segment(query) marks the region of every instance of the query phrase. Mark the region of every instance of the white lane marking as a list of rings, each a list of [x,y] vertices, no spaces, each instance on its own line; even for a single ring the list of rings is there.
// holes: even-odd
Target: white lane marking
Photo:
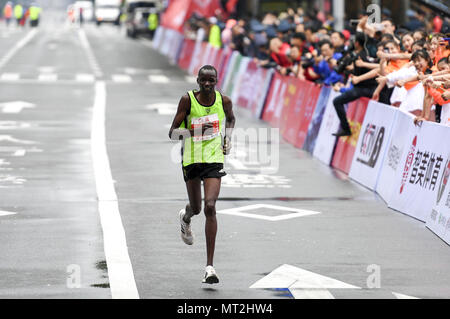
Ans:
[[[93,114],[91,130],[91,149],[98,201],[99,213],[103,232],[104,246],[111,292],[113,298],[126,299],[135,299],[139,298],[132,267],[128,252],[125,234],[120,215],[118,204],[118,200],[114,186],[106,145],[105,128],[106,94],[106,86],[104,82],[97,82],[95,86],[95,101],[93,109]]]
[[[393,292],[391,293],[398,299],[420,299],[416,297],[415,297],[402,294]]]
[[[88,40],[86,35],[83,29],[80,29],[78,32],[81,44],[86,53],[88,60],[89,63],[96,77],[102,77],[103,73],[97,61]]]
[[[87,82],[91,83],[95,81],[95,76],[92,74],[79,73],[77,74],[76,75],[76,81],[81,82]]]
[[[58,77],[58,75],[56,74],[49,74],[45,73],[43,74],[39,74],[38,79],[40,81],[50,82],[54,82],[57,81]]]
[[[1,76],[1,80],[10,81],[18,81],[20,78],[20,74],[18,73],[3,73]]]
[[[295,299],[335,299],[333,295],[326,289],[301,289],[289,288],[289,290],[292,295]]]
[[[35,144],[38,142],[33,141],[17,139],[13,137],[10,135],[0,135],[0,141],[5,141],[13,143],[28,145]]]
[[[327,289],[361,289],[360,287],[354,286],[335,279],[286,264],[276,268],[276,269],[266,276],[256,282],[250,287],[251,289],[284,288],[288,288],[293,296],[296,298],[319,299],[323,298],[328,299],[334,299],[333,295]]]
[[[10,102],[5,102],[0,104],[0,108],[1,108],[3,113],[19,113],[25,108],[34,108],[35,106],[36,105],[28,102],[20,101],[12,101]]]
[[[25,156],[26,152],[26,150],[22,149],[15,151],[13,155],[13,156],[17,157],[21,156]]]
[[[250,205],[237,208],[234,208],[217,211],[218,214],[231,215],[250,218],[259,219],[269,221],[278,221],[307,216],[313,215],[320,214],[320,212],[313,211],[293,208],[274,205],[262,204],[256,204],[254,205]],[[268,209],[273,210],[280,211],[280,215],[276,216],[268,216],[255,213],[248,213],[245,211],[258,210],[262,209]],[[287,212],[292,212],[288,214],[282,214],[282,212]]]
[[[39,67],[38,70],[41,73],[54,73],[55,69],[55,67],[49,66],[41,66],[43,67]]]
[[[130,83],[132,82],[132,78],[128,75],[124,74],[115,74],[113,75],[112,76],[112,80],[117,83]]]
[[[0,216],[14,215],[18,213],[6,211],[0,211]]]
[[[17,52],[22,48],[37,34],[38,30],[36,28],[32,30],[21,40],[12,48],[4,55],[0,61],[0,69],[4,67]]]
[[[159,83],[163,84],[165,83],[169,83],[170,81],[168,77],[163,75],[149,75],[149,81],[152,83]]]

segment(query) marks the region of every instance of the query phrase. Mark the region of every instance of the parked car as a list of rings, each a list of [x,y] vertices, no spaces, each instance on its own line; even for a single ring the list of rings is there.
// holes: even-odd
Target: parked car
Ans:
[[[127,15],[126,24],[127,35],[134,38],[140,35],[146,35],[150,34],[148,26],[148,20],[149,14],[153,12],[158,14],[163,8],[164,2],[160,0],[128,0],[125,5],[125,11]]]

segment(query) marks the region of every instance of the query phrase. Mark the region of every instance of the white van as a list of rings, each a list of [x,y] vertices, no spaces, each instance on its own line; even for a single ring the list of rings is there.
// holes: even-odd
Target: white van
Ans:
[[[121,0],[95,0],[95,18],[97,25],[99,25],[104,22],[111,23],[119,24],[121,11],[120,12]]]

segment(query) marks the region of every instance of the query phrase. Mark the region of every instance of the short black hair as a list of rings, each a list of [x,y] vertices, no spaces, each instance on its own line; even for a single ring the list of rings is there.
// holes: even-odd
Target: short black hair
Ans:
[[[302,32],[297,32],[291,37],[293,38],[302,40],[304,43],[306,40],[306,35]]]
[[[343,33],[338,31],[333,31],[332,34],[337,33],[339,37],[343,40],[345,40],[345,37]]]
[[[205,65],[201,67],[198,72],[198,74],[199,76],[201,72],[205,70],[211,70],[215,72],[216,76],[216,78],[218,73],[215,67],[211,65]]]
[[[387,41],[394,40],[394,36],[391,34],[386,33],[381,36],[382,40],[384,37],[385,41]]]
[[[366,41],[366,37],[364,33],[360,32],[356,32],[354,39],[355,44],[357,42],[361,45],[359,46],[364,46],[364,45]]]
[[[417,45],[423,48],[424,47],[426,42],[425,39],[423,39],[415,41],[412,45],[413,46]]]
[[[388,43],[390,43],[394,44],[395,47],[400,47],[400,44],[396,42],[396,41],[392,39],[393,40],[389,40],[385,41],[385,45],[384,43],[385,47]]]
[[[334,48],[331,42],[332,41],[326,40],[322,40],[318,42],[318,47],[321,48],[324,44],[328,44],[331,49],[333,49]]]

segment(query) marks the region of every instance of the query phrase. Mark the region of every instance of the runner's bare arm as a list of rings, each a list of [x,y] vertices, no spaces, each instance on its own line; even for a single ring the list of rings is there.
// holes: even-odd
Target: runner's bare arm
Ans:
[[[226,118],[226,122],[225,127],[226,131],[225,135],[231,137],[232,132],[235,125],[235,117],[232,108],[232,102],[230,98],[226,96],[223,96],[223,107]]]
[[[188,95],[184,95],[180,100],[177,111],[169,131],[169,138],[172,140],[179,140],[187,138],[194,136],[194,129],[183,128],[179,128],[181,124],[185,119],[189,110],[190,106],[190,99]],[[207,123],[202,126],[202,133],[212,128],[212,123]]]
[[[226,96],[223,96],[223,107],[226,118],[225,130],[224,147],[224,154],[227,155],[230,153],[231,145],[231,138],[233,129],[235,125],[235,117],[232,108],[232,103],[231,99]]]
[[[179,128],[182,123],[185,119],[187,115],[188,110],[189,110],[190,103],[189,96],[187,95],[183,95],[185,96],[182,96],[179,102],[177,111],[172,123],[171,127],[169,131],[169,138],[172,140],[178,140],[186,138],[190,133],[188,128],[183,129]]]

